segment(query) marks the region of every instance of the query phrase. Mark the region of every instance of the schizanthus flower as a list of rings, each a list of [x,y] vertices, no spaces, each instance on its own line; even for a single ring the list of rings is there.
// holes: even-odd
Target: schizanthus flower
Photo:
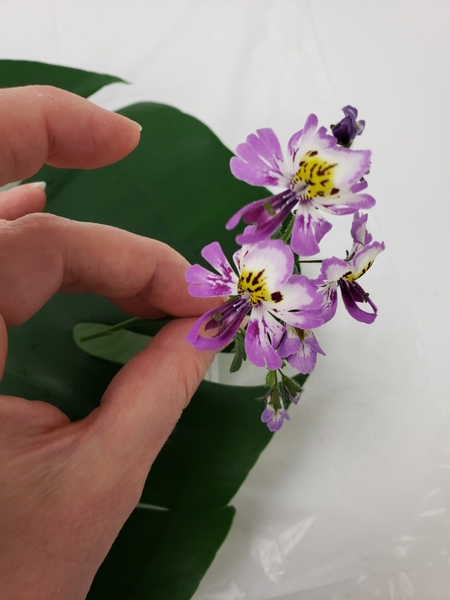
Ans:
[[[372,323],[377,315],[377,307],[357,281],[371,267],[377,255],[385,249],[384,243],[375,242],[369,243],[372,238],[366,230],[367,215],[356,213],[354,217],[351,232],[353,239],[353,247],[348,259],[344,260],[334,257],[324,260],[321,266],[320,276],[315,281],[321,288],[324,295],[323,316],[325,322],[329,321],[335,314],[337,306],[337,289],[340,289],[344,305],[351,316],[357,320],[368,324]],[[371,312],[364,311],[357,305],[366,303],[370,306]]]
[[[336,138],[338,144],[344,147],[349,148],[352,144],[356,136],[361,135],[365,126],[365,121],[361,120],[357,121],[357,117],[358,113],[357,109],[349,105],[343,108],[344,118],[338,123],[330,127],[334,137]]]
[[[320,347],[314,334],[311,330],[300,329],[287,325],[285,333],[277,351],[281,358],[285,358],[290,365],[302,374],[309,374],[314,370],[316,363],[318,353],[326,355]]]
[[[266,398],[266,405],[261,415],[261,421],[267,425],[268,429],[272,432],[278,431],[282,427],[284,420],[290,420],[289,414],[284,405],[283,401],[279,398],[279,394],[275,390]],[[276,392],[278,403],[278,406],[274,402],[273,397]]]
[[[292,136],[288,144],[288,154],[284,156],[278,139],[272,129],[260,129],[248,136],[246,142],[237,147],[236,156],[231,159],[230,167],[234,176],[253,185],[276,186],[282,190],[276,195],[256,201],[242,208],[227,223],[227,229],[233,229],[242,217],[247,223],[255,223],[257,227],[236,237],[239,244],[257,243],[270,237],[281,225],[291,212],[295,212],[291,243],[292,251],[303,256],[311,256],[319,252],[319,242],[332,226],[318,211],[339,215],[351,214],[358,210],[372,207],[376,202],[370,195],[362,193],[368,185],[362,178],[369,168],[371,152],[367,150],[350,150],[337,145],[336,137],[327,134],[324,127],[318,128],[318,118],[312,113],[307,119],[304,128]]]
[[[190,294],[199,297],[233,296],[230,300],[206,313],[196,321],[186,339],[197,349],[221,349],[230,343],[248,314],[249,319],[245,335],[245,350],[250,361],[257,366],[266,367],[272,370],[279,369],[284,363],[276,350],[286,331],[286,324],[301,329],[309,329],[321,325],[323,321],[317,315],[323,298],[315,285],[305,276],[294,274],[294,258],[290,248],[280,240],[269,240],[257,244],[244,246],[233,256],[238,274],[234,271],[217,241],[202,249],[202,255],[216,270],[218,274],[211,272],[199,265],[190,266],[186,274]],[[210,338],[201,333],[201,329],[214,332]]]

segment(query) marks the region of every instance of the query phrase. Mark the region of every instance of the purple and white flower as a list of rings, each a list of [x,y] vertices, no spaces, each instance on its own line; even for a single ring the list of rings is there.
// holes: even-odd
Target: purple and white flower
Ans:
[[[361,214],[357,212],[353,215],[353,219],[351,229],[351,235],[353,240],[353,244],[352,248],[350,252],[350,256],[354,255],[357,251],[368,245],[372,240],[371,234],[366,230],[366,226],[368,218],[368,214]]]
[[[291,243],[292,250],[301,256],[311,256],[319,252],[319,242],[333,226],[320,214],[324,212],[339,215],[351,214],[358,210],[372,207],[376,202],[370,195],[362,193],[368,185],[362,178],[369,168],[371,154],[370,150],[350,150],[338,145],[335,137],[327,134],[324,127],[318,128],[318,118],[312,113],[307,119],[304,128],[292,136],[288,144],[288,152],[285,158],[278,139],[272,129],[260,129],[248,136],[246,142],[237,147],[236,156],[231,159],[230,167],[234,176],[253,185],[275,186],[282,189],[277,195],[256,201],[240,209],[227,223],[227,229],[233,229],[242,217],[246,223],[255,223],[256,227],[237,236],[238,244],[257,243],[270,237],[291,213],[295,212]]]
[[[270,394],[266,400],[266,405],[261,415],[261,421],[267,425],[268,429],[272,432],[278,431],[282,427],[284,420],[290,420],[290,416],[278,394],[277,395],[277,402],[273,403]],[[275,405],[279,403],[279,407]]]
[[[385,249],[384,243],[374,242],[370,243],[373,237],[366,231],[367,216],[356,213],[353,218],[351,233],[353,241],[352,249],[348,259],[344,260],[334,257],[322,261],[320,276],[315,281],[320,287],[324,296],[322,311],[324,322],[328,322],[335,314],[337,306],[337,289],[340,289],[344,305],[351,316],[357,320],[368,324],[372,323],[377,315],[377,307],[359,284],[357,280],[370,268],[378,254]],[[364,311],[357,305],[366,303],[370,306],[371,312]]]
[[[211,272],[200,265],[191,266],[185,274],[190,294],[197,297],[212,297],[228,295],[233,297],[222,305],[210,310],[196,321],[186,339],[197,349],[220,349],[229,344],[248,314],[249,319],[245,335],[245,350],[250,361],[255,365],[275,370],[282,366],[282,360],[276,350],[286,332],[286,324],[302,329],[310,329],[321,325],[323,321],[318,314],[323,298],[316,285],[305,276],[294,274],[294,257],[289,247],[280,240],[269,240],[253,245],[246,245],[236,252],[233,258],[238,274],[234,271],[217,241],[202,249],[202,255],[218,273]],[[209,338],[201,332],[214,332]]]
[[[287,325],[285,333],[277,350],[280,357],[285,358],[291,366],[301,373],[308,374],[314,370],[316,363],[318,353],[325,355],[312,331],[300,329]]]
[[[361,135],[365,127],[365,121],[361,120],[357,121],[357,117],[358,113],[357,109],[347,104],[342,110],[345,116],[340,122],[330,127],[331,130],[339,145],[349,148],[351,146],[356,136]]]

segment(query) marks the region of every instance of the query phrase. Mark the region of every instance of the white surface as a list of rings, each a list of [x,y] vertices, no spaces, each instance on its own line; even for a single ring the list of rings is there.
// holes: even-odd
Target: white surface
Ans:
[[[449,329],[447,311],[450,283],[445,270],[450,244],[447,232],[449,217],[448,173],[450,38],[450,4],[444,1],[382,0],[359,2],[355,0],[112,0],[2,0],[0,7],[0,57],[40,60],[118,75],[134,83],[130,87],[114,85],[97,94],[95,101],[113,109],[142,99],[166,102],[205,121],[231,149],[257,127],[271,126],[284,139],[301,128],[307,115],[314,111],[325,126],[337,121],[344,104],[357,106],[368,127],[357,145],[374,150],[369,189],[378,201],[369,218],[369,230],[388,247],[362,282],[379,308],[378,320],[372,327],[353,322],[341,308],[335,320],[317,334],[328,357],[320,359],[300,404],[291,411],[291,421],[277,434],[235,499],[237,516],[231,532],[195,596],[196,600],[256,600],[282,597],[288,600],[404,598],[446,600],[450,597],[450,531],[448,513],[450,498],[450,421],[448,417],[450,372],[447,366]],[[333,252],[348,245],[346,234],[351,219],[341,220],[327,238]]]

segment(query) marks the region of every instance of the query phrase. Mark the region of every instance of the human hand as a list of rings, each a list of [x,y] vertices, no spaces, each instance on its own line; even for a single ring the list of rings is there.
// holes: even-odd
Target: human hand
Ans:
[[[188,263],[172,249],[162,243],[99,224],[80,223],[37,212],[45,205],[45,193],[40,186],[26,185],[0,194],[0,376],[4,371],[7,349],[7,329],[24,323],[57,291],[72,293],[96,293],[105,296],[127,312],[149,319],[168,314],[178,317],[161,330],[145,350],[121,369],[106,391],[100,407],[83,420],[73,423],[52,404],[0,395],[0,599],[79,600],[85,597],[95,574],[120,529],[138,501],[146,477],[153,462],[212,361],[212,352],[197,352],[184,339],[195,318],[213,306],[210,301],[190,297],[183,277]],[[102,109],[74,95],[53,88],[39,86],[0,91],[0,185],[31,176],[46,162],[57,167],[94,168],[115,162],[132,151],[139,141],[139,126],[125,118]]]

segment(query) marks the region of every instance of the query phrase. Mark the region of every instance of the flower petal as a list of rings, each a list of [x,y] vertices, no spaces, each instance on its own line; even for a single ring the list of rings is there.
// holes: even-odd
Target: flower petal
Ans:
[[[215,297],[236,294],[237,288],[237,282],[229,283],[223,280],[224,278],[209,271],[200,265],[197,264],[190,267],[186,272],[186,281],[189,283],[188,290],[191,295],[195,297]]]
[[[280,287],[291,277],[294,265],[294,258],[289,246],[285,244],[282,240],[270,240],[270,239],[255,245],[249,246],[246,255],[241,260],[241,273],[251,273],[256,274],[261,273],[261,279],[266,287],[271,293],[279,291]]]
[[[282,365],[282,361],[275,349],[281,339],[284,332],[285,328],[260,306],[253,308],[247,328],[245,338],[245,347],[248,359],[257,366],[262,367],[266,367],[271,370],[279,369]]]
[[[194,323],[185,339],[193,345],[197,350],[218,350],[228,345],[232,340],[248,311],[247,304],[234,300],[229,301],[218,307],[211,309],[204,314]],[[207,326],[213,321],[215,316],[224,313],[229,313],[225,323],[221,328],[217,322],[217,334],[211,337],[205,337],[200,334],[200,329],[205,326],[208,330],[212,328]],[[237,309],[233,308],[237,305]]]
[[[268,239],[280,226],[293,208],[298,202],[296,195],[292,191],[288,190],[277,195],[260,200],[247,205],[233,215],[226,225],[227,230],[233,229],[242,217],[247,223],[256,223],[256,226],[250,235],[247,230],[238,236],[237,240],[239,244],[256,243],[264,239]]]
[[[288,143],[288,150],[293,162],[295,161],[297,155],[300,148],[304,145],[305,141],[308,142],[311,135],[316,131],[318,123],[318,117],[314,114],[310,114],[307,118],[303,129],[294,134],[290,139]]]
[[[261,421],[267,425],[268,429],[272,432],[278,431],[282,426],[284,420],[290,420],[289,414],[285,408],[275,411],[271,405],[266,405],[265,409],[261,415]]]
[[[299,350],[302,344],[295,328],[290,325],[286,325],[286,330],[284,335],[277,349],[278,354],[282,358],[284,358],[294,354]]]
[[[188,290],[191,295],[197,297],[211,297],[236,294],[238,278],[224,254],[218,242],[214,242],[203,248],[201,255],[217,270],[220,275],[211,272],[200,265],[194,265],[187,270],[185,277],[189,285]]]
[[[230,164],[231,171],[235,177],[252,185],[266,185],[275,186],[282,183],[286,183],[286,179],[280,170],[279,164],[283,162],[283,154],[277,137],[272,129],[267,128],[257,130],[256,134],[251,134],[247,137],[246,142],[239,145],[236,150],[236,156],[231,159]]]
[[[346,278],[350,281],[353,281],[359,278],[370,268],[378,254],[384,251],[385,247],[384,243],[375,242],[365,247],[355,254],[351,264],[352,268],[352,274]]]
[[[368,218],[368,214],[361,214],[357,212],[353,214],[353,219],[351,229],[351,235],[354,243],[351,254],[353,254],[356,250],[361,248],[369,244],[372,240],[372,236],[367,232],[366,227],[367,222]]]
[[[333,226],[325,219],[317,214],[317,212],[310,202],[307,203],[301,203],[298,208],[293,228],[291,242],[291,246],[294,252],[302,256],[312,256],[320,252],[319,243],[324,236]]]
[[[303,374],[307,374],[311,373],[314,369],[316,364],[317,358],[317,352],[311,345],[307,343],[306,337],[300,348],[296,353],[286,357],[287,362],[294,368],[298,371]],[[315,338],[312,333],[311,334],[316,342]],[[323,352],[320,353],[324,354]]]
[[[335,315],[337,308],[337,289],[332,285],[327,285],[322,289],[323,299],[322,308],[318,311],[318,315],[323,319],[324,324],[331,320]]]
[[[328,259],[325,259],[322,263],[319,278],[314,281],[320,285],[321,282],[325,283],[326,282],[337,282],[348,273],[352,271],[351,265],[343,260],[336,257],[332,257]]]
[[[219,243],[218,242],[214,242],[202,248],[201,254],[204,259],[208,261],[211,266],[217,270],[222,276],[225,282],[232,284],[237,282],[237,277],[223,251]]]
[[[367,295],[358,283],[349,283],[342,279],[339,284],[345,308],[352,317],[356,320],[363,323],[370,324],[374,322],[377,316],[377,308],[373,302],[369,299]],[[367,302],[371,307],[373,311],[372,314],[364,311],[358,307],[357,302],[360,303]]]
[[[264,306],[269,310],[286,311],[314,310],[321,307],[322,301],[322,296],[318,289],[317,284],[304,275],[295,275],[290,276],[287,282],[279,288],[280,295],[277,298],[270,301],[263,302]]]

